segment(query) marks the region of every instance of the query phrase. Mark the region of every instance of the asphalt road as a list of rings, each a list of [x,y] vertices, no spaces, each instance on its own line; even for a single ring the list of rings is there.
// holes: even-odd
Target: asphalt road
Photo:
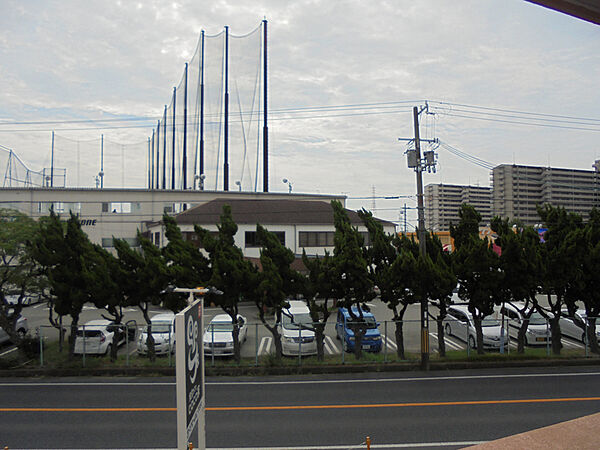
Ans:
[[[600,411],[600,370],[596,367],[577,368],[476,370],[423,373],[373,374],[277,378],[207,379],[207,446],[213,448],[356,448],[370,435],[373,448],[460,448],[472,443],[491,440]],[[172,378],[98,378],[92,379],[24,380],[0,379],[0,447],[19,448],[173,448],[176,444],[175,389]]]

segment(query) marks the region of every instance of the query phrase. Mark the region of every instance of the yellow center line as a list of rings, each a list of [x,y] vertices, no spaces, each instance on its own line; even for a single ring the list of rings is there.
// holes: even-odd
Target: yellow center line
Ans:
[[[326,405],[299,405],[277,406],[252,406],[230,407],[207,407],[205,411],[257,411],[282,410],[338,409],[383,408],[438,406],[492,405],[509,404],[521,404],[544,403],[596,401],[600,400],[600,397],[577,397],[575,398],[520,399],[506,400],[457,401],[449,402],[423,402],[401,403],[370,404]],[[169,407],[165,408],[154,407],[150,408],[132,408],[0,408],[0,412],[175,412],[176,408]]]

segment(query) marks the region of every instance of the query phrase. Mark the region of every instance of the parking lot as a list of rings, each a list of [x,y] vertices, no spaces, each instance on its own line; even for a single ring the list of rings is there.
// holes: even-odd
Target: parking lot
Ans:
[[[239,313],[246,318],[247,338],[241,348],[242,358],[256,358],[274,353],[275,347],[271,333],[263,325],[260,321],[255,304],[241,304]],[[41,336],[45,342],[58,341],[58,330],[50,326],[48,320],[48,307],[42,303],[24,307],[23,314],[28,320],[29,329],[32,336]],[[396,354],[395,324],[391,321],[392,313],[386,305],[376,299],[369,306],[379,323],[382,342],[382,354]],[[404,317],[404,344],[406,353],[420,353],[420,336],[419,305],[410,305]],[[335,320],[336,316],[334,311],[329,318],[325,331],[324,350],[326,355],[342,355],[342,342],[336,338]],[[453,335],[445,335],[446,351],[463,351],[467,349],[467,336]],[[137,335],[146,325],[139,308],[125,308],[123,322],[135,323],[138,330]],[[80,319],[80,326],[91,320],[102,318],[103,310],[98,310],[92,304],[84,306]],[[517,350],[517,329],[506,326],[508,344],[506,352],[510,353]],[[436,322],[429,320],[430,351],[436,354],[438,346]],[[563,336],[562,341],[565,350],[585,351],[585,345],[581,342]],[[118,349],[120,355],[137,356],[137,340],[129,341]],[[205,310],[205,326],[217,314],[222,314],[222,309],[208,306]],[[16,350],[10,345],[2,345],[0,349],[0,357]],[[153,306],[150,311],[150,317],[165,312],[161,308]],[[430,306],[430,312],[436,315],[437,311],[434,306]],[[66,318],[63,326],[68,329],[69,323]],[[216,360],[220,357],[208,356],[208,360]]]

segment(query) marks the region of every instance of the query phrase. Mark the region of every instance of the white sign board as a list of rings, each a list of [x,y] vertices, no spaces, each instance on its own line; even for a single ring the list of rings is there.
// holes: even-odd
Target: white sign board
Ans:
[[[199,299],[176,315],[175,325],[176,337],[176,384],[177,406],[177,448],[181,450],[187,450],[194,428],[198,426],[198,444],[196,448],[205,449],[205,408],[204,385],[203,316],[203,300]]]

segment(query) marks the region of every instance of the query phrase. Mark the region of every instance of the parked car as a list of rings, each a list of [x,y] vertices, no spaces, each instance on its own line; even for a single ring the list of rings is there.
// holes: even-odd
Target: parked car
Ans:
[[[210,322],[204,331],[203,340],[204,352],[205,356],[209,355],[230,356],[234,354],[233,333],[233,323],[231,317],[227,314],[217,314]],[[238,339],[241,344],[246,341],[247,335],[247,328],[246,319],[238,313],[237,318],[237,322],[239,329]]]
[[[24,294],[21,300],[21,306],[28,306],[39,303],[43,300],[41,296],[42,295]],[[10,294],[5,296],[6,301],[10,305],[18,305],[20,295],[16,294]]]
[[[447,315],[444,321],[444,327],[446,335],[450,336],[454,336],[467,342],[470,348],[476,348],[476,331],[473,318],[466,305],[453,305],[448,307]],[[489,349],[501,349],[501,333],[502,329],[500,321],[492,316],[485,316],[482,321],[483,347]],[[505,334],[504,346],[508,347],[508,330],[504,330]]]
[[[76,336],[74,354],[109,354],[113,344],[113,337],[116,333],[118,347],[126,343],[128,338],[127,333],[129,333],[129,337],[133,337],[131,341],[135,341],[135,326],[131,326],[131,321],[124,325],[115,323],[105,319],[99,319],[90,321],[79,327]]]
[[[27,320],[24,316],[20,315],[16,322],[16,329],[18,334],[22,337],[26,335],[29,329]],[[5,332],[0,326],[0,344],[10,341],[10,337],[7,332]]]
[[[297,300],[289,300],[290,307],[282,310],[282,319],[279,325],[279,332],[281,336],[282,350],[282,354],[289,356],[301,354],[304,355],[312,355],[317,353],[316,340],[312,320],[309,309],[305,302]]]
[[[579,309],[575,311],[573,315],[568,314],[570,313],[565,309],[561,311],[561,316],[559,322],[560,329],[562,335],[586,343],[586,338],[585,333],[587,321],[587,317],[585,309]],[[600,339],[600,320],[597,319],[596,324],[596,335],[597,339]]]
[[[547,345],[551,340],[551,333],[548,321],[538,311],[533,311],[530,316],[527,330],[525,336],[526,340],[525,344],[530,346],[539,345]],[[511,303],[504,303],[499,312],[508,318],[508,325],[516,330],[520,329],[524,319],[524,314],[520,311],[524,311],[525,306],[523,302],[513,302]],[[526,312],[528,313],[531,309],[531,307]]]
[[[154,341],[155,354],[161,355],[175,352],[175,314],[171,312],[169,313],[163,313],[155,315],[150,319],[151,323],[151,330]],[[138,338],[137,349],[138,354],[143,355],[148,353],[147,341],[148,335],[148,329],[145,325]]]
[[[379,328],[379,324],[372,313],[362,309],[362,322],[359,322],[360,318],[360,311],[355,307],[351,310],[357,319],[353,319],[347,308],[339,307],[336,322],[336,337],[342,341],[343,350],[349,352],[353,352],[355,347],[355,335],[356,329],[360,326],[366,326],[366,331],[361,342],[362,350],[376,353],[381,351],[382,347],[382,337]]]

